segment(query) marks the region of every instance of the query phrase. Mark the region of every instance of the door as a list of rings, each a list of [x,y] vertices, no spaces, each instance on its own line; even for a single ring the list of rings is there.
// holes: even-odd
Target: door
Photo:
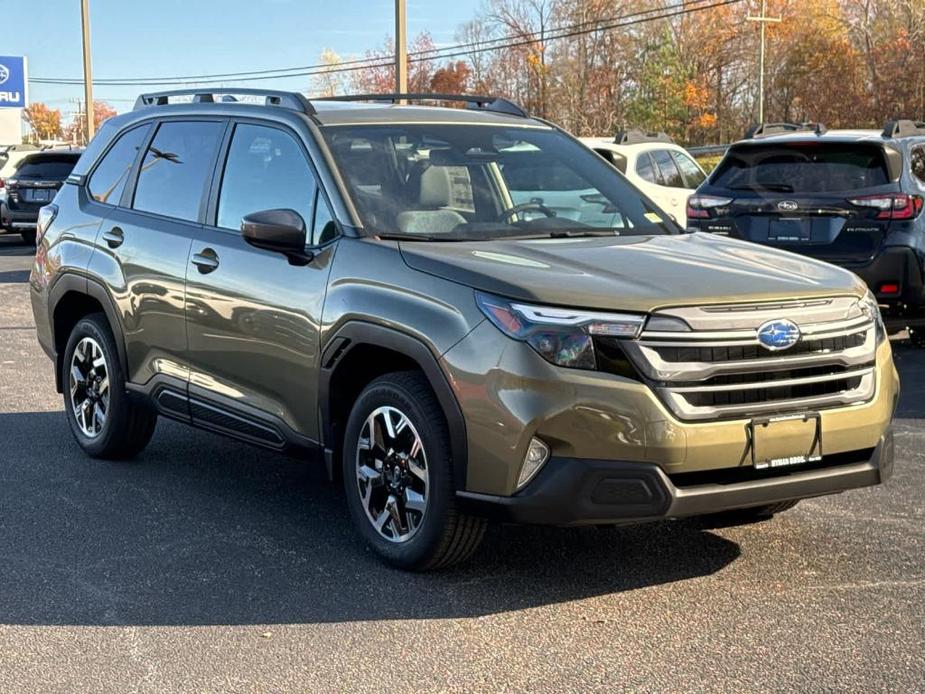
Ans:
[[[243,121],[233,127],[213,187],[209,221],[193,245],[186,270],[187,284],[186,314],[189,348],[191,412],[197,424],[280,447],[289,433],[295,432],[314,441],[318,435],[317,381],[321,311],[336,242],[325,197],[318,194],[315,176],[306,151],[293,132],[279,127]],[[249,246],[240,233],[240,219],[251,212],[282,208],[293,209],[301,215],[309,233],[307,241],[315,256],[307,265],[292,265],[283,254]]]
[[[92,173],[87,186],[94,201],[114,205],[101,226],[92,263],[93,272],[106,281],[122,321],[128,365],[128,381],[143,385],[159,374],[185,390],[188,375],[185,359],[187,347],[184,302],[186,266],[192,240],[199,232],[208,189],[226,122],[219,120],[204,121],[169,121],[141,126],[123,134]],[[133,168],[130,163],[141,148],[145,152]]]

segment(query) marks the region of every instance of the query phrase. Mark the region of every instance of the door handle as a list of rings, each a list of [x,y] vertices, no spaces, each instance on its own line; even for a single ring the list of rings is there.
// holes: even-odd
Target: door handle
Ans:
[[[102,237],[110,248],[113,249],[117,248],[123,244],[124,240],[124,232],[120,227],[116,226],[110,230],[102,234]]]
[[[214,250],[210,248],[206,248],[199,253],[194,254],[191,259],[193,264],[196,265],[200,273],[207,274],[213,271],[219,267],[219,259]]]

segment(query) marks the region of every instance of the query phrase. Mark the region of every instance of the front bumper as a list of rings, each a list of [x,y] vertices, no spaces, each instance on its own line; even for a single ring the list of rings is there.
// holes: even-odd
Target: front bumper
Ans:
[[[625,524],[699,515],[765,505],[789,500],[833,494],[852,489],[880,484],[892,476],[894,449],[892,430],[888,430],[873,449],[827,456],[818,464],[784,471],[760,472],[748,467],[719,471],[713,475],[667,475],[658,465],[646,463],[558,458],[551,459],[525,490],[513,496],[498,496],[458,491],[461,505],[470,512],[509,522],[551,525]]]

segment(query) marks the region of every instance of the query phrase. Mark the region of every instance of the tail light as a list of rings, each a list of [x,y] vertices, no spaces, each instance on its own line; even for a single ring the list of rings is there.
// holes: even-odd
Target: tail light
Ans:
[[[4,179],[0,178],[0,189],[5,188],[5,183]]]
[[[717,208],[724,207],[732,203],[734,199],[708,195],[695,195],[688,197],[687,210],[687,217],[690,219],[705,219],[711,216],[711,210]]]
[[[873,208],[878,210],[876,219],[903,220],[915,219],[923,210],[923,197],[916,195],[912,195],[904,194],[871,195],[848,199],[849,203],[855,206]]]
[[[53,204],[43,206],[39,211],[37,222],[37,235],[36,243],[39,244],[50,226],[54,220],[58,211],[58,207]]]

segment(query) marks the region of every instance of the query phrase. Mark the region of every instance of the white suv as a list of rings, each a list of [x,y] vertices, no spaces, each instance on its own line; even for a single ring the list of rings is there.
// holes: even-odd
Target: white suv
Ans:
[[[599,154],[623,173],[631,182],[677,221],[682,227],[686,226],[686,207],[687,199],[707,176],[690,154],[683,147],[676,145],[666,133],[646,133],[637,129],[618,132],[616,138],[581,138],[582,142]]]

